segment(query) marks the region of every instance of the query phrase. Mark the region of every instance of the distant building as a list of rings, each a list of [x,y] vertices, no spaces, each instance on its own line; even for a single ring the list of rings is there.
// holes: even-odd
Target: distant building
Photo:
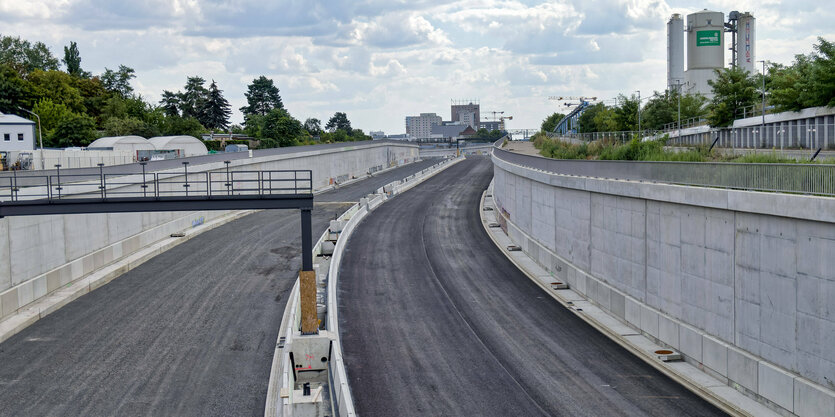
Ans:
[[[485,129],[489,131],[499,130],[503,130],[503,123],[500,121],[482,121],[480,124],[480,128]]]
[[[36,125],[33,121],[14,115],[0,113],[0,151],[30,151],[35,149],[35,129]]]
[[[447,125],[433,126],[431,138],[434,139],[455,139],[466,136],[471,136],[477,133],[472,127],[466,124],[451,124]]]
[[[410,138],[408,134],[395,134],[393,135],[388,135],[385,137],[386,139],[399,140],[410,140],[413,138]]]
[[[384,131],[370,131],[369,134],[372,138],[373,139],[383,139],[385,138],[385,134]]]
[[[477,100],[452,100],[451,109],[451,121],[461,121],[476,129],[480,126],[481,122],[480,115],[480,105]]]
[[[420,113],[420,116],[407,116],[405,121],[406,127],[406,134],[417,139],[422,139],[429,138],[432,131],[432,127],[442,124],[442,118],[434,113]]]

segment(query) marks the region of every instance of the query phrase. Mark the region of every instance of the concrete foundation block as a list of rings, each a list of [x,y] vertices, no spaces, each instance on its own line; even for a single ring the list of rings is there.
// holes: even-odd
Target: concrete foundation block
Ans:
[[[727,375],[729,379],[755,393],[758,393],[758,378],[759,362],[755,357],[735,348],[730,348],[727,350],[728,362],[728,370]]]
[[[625,298],[626,321],[636,327],[641,329],[641,307],[638,302],[631,298]]]
[[[794,411],[794,383],[795,377],[791,374],[771,365],[767,364],[766,362],[760,361],[758,371],[758,393],[770,401],[789,411]]]
[[[679,340],[680,346],[677,348],[686,355],[694,359],[699,362],[702,362],[703,358],[702,349],[702,335],[694,329],[691,328],[685,325],[678,325],[679,335]]]
[[[625,306],[625,296],[615,291],[611,291],[610,298],[610,311],[616,316],[621,319],[626,319]]]
[[[650,335],[657,338],[659,337],[659,316],[657,312],[650,308],[645,306],[641,306],[641,329]]]
[[[835,415],[835,393],[821,388],[801,379],[796,378],[794,381],[794,413],[801,417],[823,417]]]
[[[702,362],[703,364],[724,377],[729,377],[728,372],[728,352],[729,346],[723,342],[703,334],[702,339]]]
[[[658,324],[659,322],[659,334],[658,338],[663,342],[676,349],[679,349],[680,344],[679,337],[679,325],[671,319],[662,315],[659,315]]]
[[[19,305],[18,302],[18,294],[17,289],[12,289],[0,295],[0,308],[2,308],[2,317],[7,316],[17,310]]]

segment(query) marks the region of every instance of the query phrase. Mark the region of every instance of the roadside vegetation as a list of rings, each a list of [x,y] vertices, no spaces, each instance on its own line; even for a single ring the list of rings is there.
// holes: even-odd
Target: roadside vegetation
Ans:
[[[709,150],[709,145],[702,145],[686,148],[681,147],[671,148],[665,148],[667,139],[638,141],[637,137],[625,143],[608,140],[602,140],[579,143],[574,143],[549,137],[542,131],[533,136],[531,140],[542,156],[557,159],[612,160],[631,161],[665,161],[688,162],[725,162],[748,163],[810,163],[835,164],[835,159],[831,158],[817,160],[813,162],[801,161],[780,156],[777,152],[750,154],[739,156],[723,154],[719,149]]]
[[[138,77],[134,69],[125,65],[96,74],[84,70],[78,45],[73,42],[63,48],[63,59],[59,60],[44,43],[30,41],[16,37],[0,35],[0,112],[38,120],[26,111],[39,114],[45,147],[85,146],[100,137],[134,135],[146,137],[174,135],[188,135],[198,137],[210,132],[243,134],[259,140],[261,149],[305,144],[367,140],[372,138],[359,129],[353,129],[345,112],[337,112],[323,125],[317,118],[307,118],[304,123],[294,117],[284,106],[277,87],[272,80],[264,76],[257,77],[248,85],[245,93],[247,105],[240,109],[244,116],[243,125],[230,124],[231,107],[217,83],[198,76],[183,75],[185,83],[181,91],[161,91],[159,102],[153,102],[134,91],[132,80]],[[207,148],[217,148],[207,141]]]

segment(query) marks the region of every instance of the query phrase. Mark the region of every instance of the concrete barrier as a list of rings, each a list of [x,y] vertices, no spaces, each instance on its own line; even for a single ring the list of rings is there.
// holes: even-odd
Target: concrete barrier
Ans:
[[[835,416],[835,317],[832,313],[835,300],[835,198],[702,188],[598,178],[558,175],[509,163],[494,156],[496,216],[512,240],[545,269],[615,317],[659,343],[681,351],[690,363],[779,412],[807,416]]]
[[[202,227],[203,223],[227,215],[226,211],[183,213],[128,213],[16,217],[0,219],[0,320],[7,318],[33,302],[105,266],[131,255],[142,248],[166,238],[172,233],[188,229]],[[372,167],[390,167],[414,161],[418,156],[417,145],[367,142],[347,144],[343,147],[311,150],[301,147],[294,153],[233,160],[229,167],[233,169],[266,170],[289,169],[313,169],[313,189],[320,190],[335,186],[335,178],[342,176],[348,179],[365,176]],[[225,163],[217,162],[189,166],[189,173],[226,169]]]

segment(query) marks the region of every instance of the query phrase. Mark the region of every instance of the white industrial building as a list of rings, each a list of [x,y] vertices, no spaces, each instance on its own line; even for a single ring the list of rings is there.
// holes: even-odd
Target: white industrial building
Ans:
[[[206,155],[208,154],[208,150],[203,142],[196,138],[191,136],[162,136],[149,139],[149,141],[157,151],[178,151],[179,157],[185,157]]]
[[[6,152],[13,151],[31,151],[35,149],[35,131],[36,125],[33,121],[14,115],[0,113],[0,151]]]
[[[441,125],[443,118],[435,113],[420,113],[420,116],[407,116],[405,121],[406,127],[406,133],[407,135],[417,139],[423,139],[430,138],[432,131],[432,127]]]
[[[755,18],[749,13],[731,12],[727,24],[724,20],[724,13],[705,10],[686,15],[686,27],[680,14],[673,14],[667,25],[667,89],[672,90],[680,90],[684,94],[700,94],[712,98],[712,89],[708,82],[715,79],[715,70],[725,68],[725,32],[730,33],[732,38],[730,49],[732,53],[731,64],[750,71],[755,72]],[[686,72],[684,68],[685,43],[686,44],[687,66]]]
[[[151,151],[156,150],[153,144],[143,137],[137,136],[116,136],[114,137],[103,137],[96,140],[86,147],[89,150],[113,150],[120,151],[125,150],[130,151],[136,156],[136,151],[147,150]]]

